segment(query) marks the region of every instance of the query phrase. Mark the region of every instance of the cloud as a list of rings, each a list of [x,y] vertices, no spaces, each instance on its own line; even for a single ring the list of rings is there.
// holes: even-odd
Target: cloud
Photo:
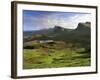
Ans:
[[[45,25],[45,28],[55,27],[53,26],[57,25],[61,26],[65,28],[70,28],[71,29],[76,28],[79,22],[82,22],[91,21],[91,15],[89,14],[76,14],[74,15],[69,17],[65,16],[62,17],[62,16],[53,17],[55,16],[53,15],[54,16],[50,15],[44,18],[43,23],[42,21],[43,25]]]
[[[68,25],[70,26],[65,26],[67,29],[67,27],[70,28],[76,28],[79,22],[87,22],[87,21],[91,22],[91,14],[77,14],[75,15],[70,17],[67,21],[67,25]]]
[[[24,17],[24,30],[37,30],[42,29],[46,28],[44,29],[51,28],[52,28],[56,25],[61,26],[65,28],[69,28],[72,29],[76,28],[79,22],[82,22],[91,21],[91,14],[87,14],[83,13],[84,14],[80,13],[72,13],[74,14],[70,13],[72,14],[68,13],[50,13],[52,14],[47,14],[40,17],[38,16],[39,17],[35,16],[31,17],[33,16],[28,17]]]

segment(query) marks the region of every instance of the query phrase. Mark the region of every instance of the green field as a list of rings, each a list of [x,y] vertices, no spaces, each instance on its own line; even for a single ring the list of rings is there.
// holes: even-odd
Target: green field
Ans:
[[[32,41],[30,42],[28,42],[24,45],[27,46],[25,45],[30,45],[31,47],[31,49],[24,48],[23,57],[23,69],[27,69],[42,68],[51,68],[66,67],[73,67],[86,66],[90,66],[91,62],[90,53],[89,51],[86,51],[84,47],[82,48],[83,47],[75,48],[77,47],[72,47],[71,44],[68,44],[62,41],[59,41],[52,44],[46,43],[40,43]]]

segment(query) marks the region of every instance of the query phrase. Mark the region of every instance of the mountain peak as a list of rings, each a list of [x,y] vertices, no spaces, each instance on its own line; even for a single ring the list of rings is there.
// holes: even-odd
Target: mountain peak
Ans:
[[[80,22],[77,27],[77,29],[89,28],[91,27],[91,22],[86,22],[84,23]]]
[[[55,26],[54,29],[56,31],[64,31],[66,29],[60,26]]]
[[[88,22],[83,23],[81,22],[77,25],[79,26],[90,27],[92,25],[90,24],[92,23]]]

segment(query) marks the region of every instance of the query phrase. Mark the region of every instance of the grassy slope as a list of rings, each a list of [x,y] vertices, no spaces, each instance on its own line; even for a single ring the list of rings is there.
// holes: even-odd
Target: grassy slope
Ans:
[[[69,67],[84,66],[89,66],[90,64],[90,59],[87,54],[89,53],[80,53],[84,51],[84,48],[76,49],[74,50],[70,48],[56,49],[43,48],[39,48],[37,49],[24,49],[24,56],[23,54],[24,58],[24,63],[23,68],[25,69],[40,68],[47,68],[62,67]]]

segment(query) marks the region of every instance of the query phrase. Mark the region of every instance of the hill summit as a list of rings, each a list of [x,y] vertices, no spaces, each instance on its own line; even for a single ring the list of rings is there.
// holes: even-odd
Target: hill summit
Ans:
[[[81,29],[90,28],[91,27],[91,23],[89,22],[82,23],[80,22],[77,27],[77,29]]]
[[[66,29],[60,26],[55,26],[54,29],[55,32],[63,31],[67,30]]]

